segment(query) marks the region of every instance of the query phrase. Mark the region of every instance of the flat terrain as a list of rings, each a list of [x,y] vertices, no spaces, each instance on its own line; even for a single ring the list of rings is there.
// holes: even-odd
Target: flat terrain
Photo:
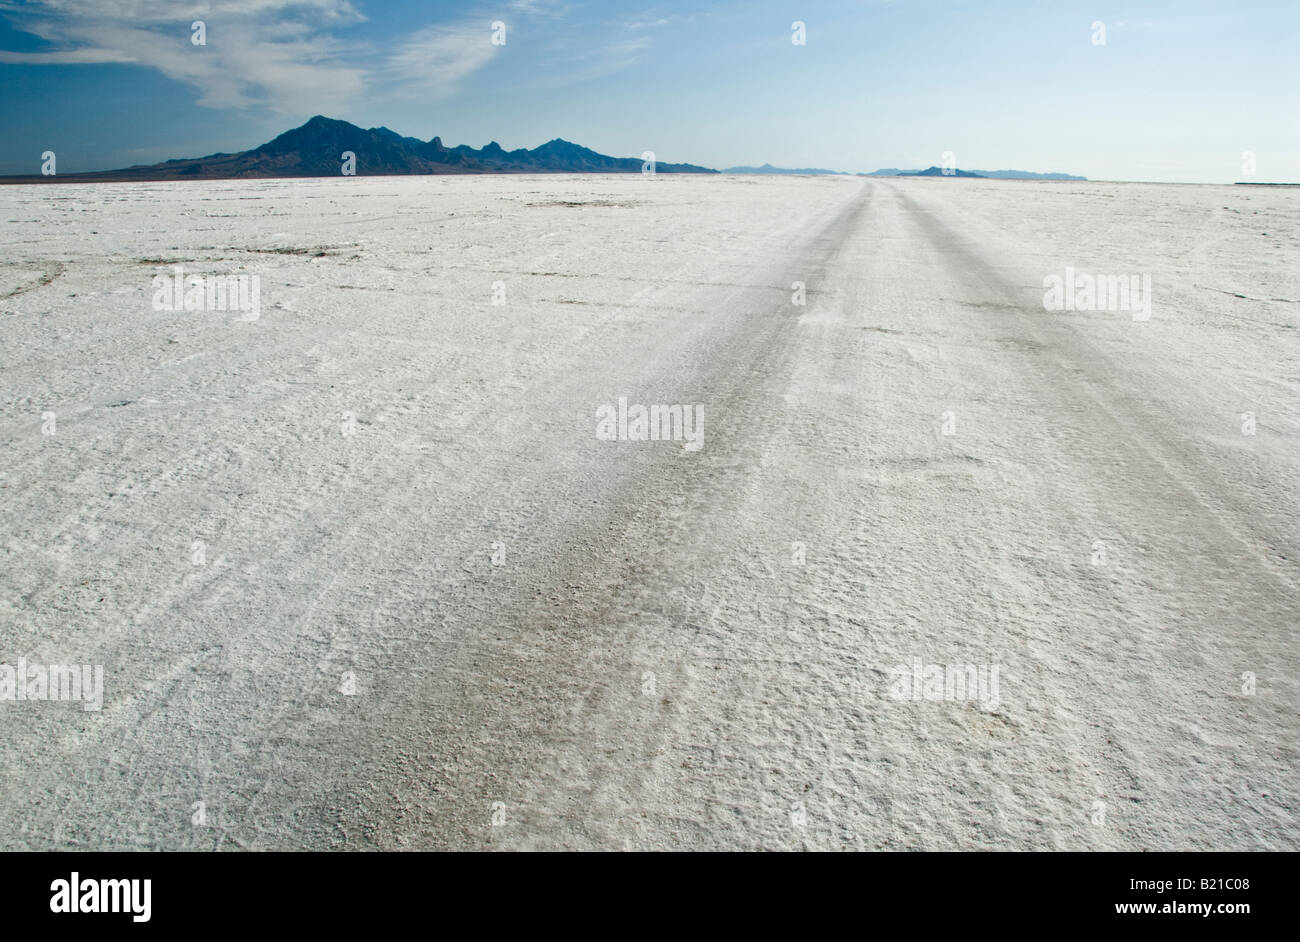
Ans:
[[[0,192],[0,663],[104,665],[103,710],[62,702],[0,701],[0,847],[114,849],[470,848],[749,849],[1300,849],[1300,538],[1300,191],[1249,187],[783,177],[506,176],[3,187]],[[151,279],[179,263],[191,275],[257,274],[261,316],[153,309]],[[1151,319],[1113,311],[1044,311],[1044,278],[1066,270],[1152,277]],[[704,446],[597,439],[596,410],[619,401],[700,407]],[[916,662],[1000,669],[997,701],[894,699],[892,668]]]

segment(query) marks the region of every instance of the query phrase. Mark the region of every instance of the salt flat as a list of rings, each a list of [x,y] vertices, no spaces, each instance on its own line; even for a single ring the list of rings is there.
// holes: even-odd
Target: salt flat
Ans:
[[[375,177],[369,179],[0,187],[0,548],[0,663],[103,665],[103,707],[0,699],[0,845],[8,849],[574,848],[1297,849],[1300,387],[1300,191],[1243,187],[815,177],[660,177]],[[1151,318],[1110,310],[1044,311],[1044,278],[1067,271],[1151,276]],[[620,401],[702,409],[703,446],[597,438],[597,411]],[[259,277],[260,311],[156,310],[152,278],[183,273]],[[998,671],[997,697],[898,695],[916,663]]]

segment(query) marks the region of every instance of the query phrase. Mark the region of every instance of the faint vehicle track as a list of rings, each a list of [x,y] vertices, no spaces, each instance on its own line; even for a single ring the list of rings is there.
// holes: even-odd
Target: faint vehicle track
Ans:
[[[64,263],[54,261],[43,264],[44,271],[33,283],[16,288],[0,296],[0,300],[8,300],[49,285],[66,271]],[[36,263],[9,263],[24,268],[33,267]]]

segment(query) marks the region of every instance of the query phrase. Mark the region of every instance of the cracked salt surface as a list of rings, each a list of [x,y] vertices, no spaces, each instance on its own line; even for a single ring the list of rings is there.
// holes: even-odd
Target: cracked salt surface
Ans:
[[[1296,193],[1151,184],[634,176],[459,177],[93,185],[1,188],[2,239],[0,663],[104,665],[104,707],[0,700],[0,846],[15,848],[826,848],[1297,849],[1297,487],[1300,452],[1300,316],[1298,298],[1300,207]],[[172,263],[199,275],[258,274],[264,307],[254,323],[231,312],[153,311],[149,279]],[[1043,311],[1043,278],[1066,268],[1153,278],[1151,320],[1105,311]],[[597,409],[621,398],[707,410],[704,446],[597,438]],[[197,208],[222,225],[200,231],[182,215]],[[972,667],[976,696],[946,683]],[[977,695],[999,668],[997,699]]]

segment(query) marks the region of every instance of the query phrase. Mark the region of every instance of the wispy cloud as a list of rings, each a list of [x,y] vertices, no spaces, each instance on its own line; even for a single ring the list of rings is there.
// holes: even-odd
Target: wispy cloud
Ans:
[[[614,74],[630,67],[640,61],[653,44],[647,37],[636,38],[595,44],[579,50],[569,49],[561,56],[555,56],[544,64],[555,70],[550,75],[538,81],[539,87],[559,87],[591,81]]]
[[[615,18],[596,30],[566,28],[580,14],[573,0],[500,0],[447,14],[445,6],[436,21],[376,22],[366,31],[348,29],[367,22],[365,0],[224,0],[210,3],[181,0],[0,0],[0,14],[19,29],[43,40],[41,48],[0,52],[0,63],[61,66],[114,63],[150,68],[195,89],[197,104],[216,109],[261,110],[277,116],[347,113],[376,100],[442,99],[461,91],[469,78],[506,53],[528,56],[531,87],[551,89],[596,81],[638,64],[650,54],[658,36],[690,17],[649,10],[620,24]],[[493,21],[505,20],[508,45],[493,45]],[[191,42],[193,21],[204,21],[206,43],[198,47]]]
[[[472,25],[430,26],[405,37],[393,52],[379,51],[364,41],[339,39],[337,29],[364,22],[366,18],[353,0],[227,0],[221,4],[167,0],[0,0],[0,12],[20,29],[44,40],[50,48],[33,51],[0,51],[0,63],[64,65],[118,63],[150,67],[197,90],[199,105],[215,108],[263,108],[282,115],[345,110],[368,93],[443,95],[455,90],[458,82],[487,63],[497,48],[490,44],[489,17],[478,17]],[[206,45],[193,45],[191,23],[204,21]]]
[[[670,14],[666,15],[651,15],[641,16],[623,23],[624,28],[630,30],[642,30],[666,27],[678,24],[691,22],[696,19],[695,15]]]
[[[407,91],[436,97],[454,91],[460,81],[486,64],[501,47],[493,45],[486,23],[476,21],[453,26],[435,26],[418,31],[402,42],[387,60],[384,72],[397,86]]]
[[[0,7],[6,13],[42,13],[86,19],[94,18],[162,22],[202,19],[207,16],[236,17],[282,13],[292,9],[308,12],[315,17],[355,21],[360,15],[351,0],[220,0],[215,10],[213,2],[176,0],[27,0],[23,2],[5,0]]]

